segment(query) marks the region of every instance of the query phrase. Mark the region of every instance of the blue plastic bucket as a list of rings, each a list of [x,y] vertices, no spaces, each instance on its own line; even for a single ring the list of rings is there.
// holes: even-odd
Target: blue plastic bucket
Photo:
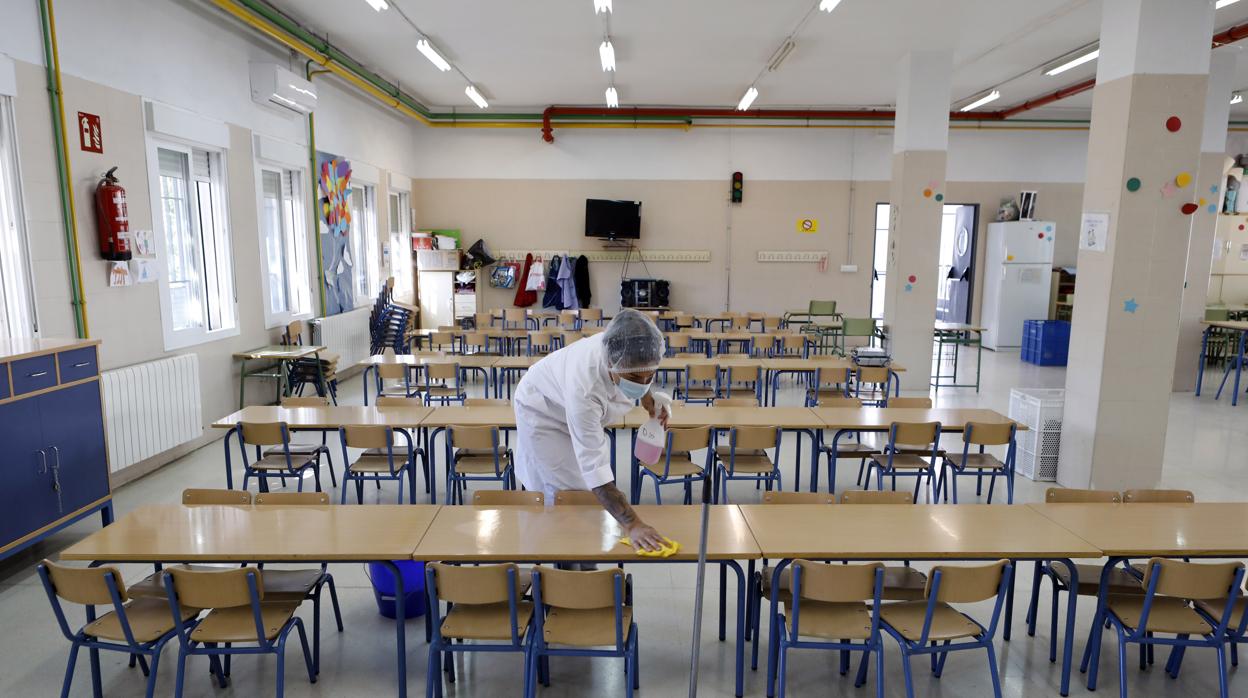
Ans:
[[[425,578],[425,563],[408,560],[398,560],[393,562],[399,569],[402,577],[405,594],[405,618],[409,619],[421,616],[426,612]],[[367,564],[367,573],[372,584],[380,615],[392,619],[396,617],[395,586],[393,573],[384,563],[372,562]]]

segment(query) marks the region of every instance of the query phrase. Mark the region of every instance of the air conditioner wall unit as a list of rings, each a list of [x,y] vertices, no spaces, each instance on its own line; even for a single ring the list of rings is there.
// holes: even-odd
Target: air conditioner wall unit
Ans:
[[[264,63],[251,63],[250,68],[250,76],[252,99],[257,103],[276,107],[302,114],[313,112],[317,104],[317,94],[315,86],[309,81],[290,70],[279,65]]]

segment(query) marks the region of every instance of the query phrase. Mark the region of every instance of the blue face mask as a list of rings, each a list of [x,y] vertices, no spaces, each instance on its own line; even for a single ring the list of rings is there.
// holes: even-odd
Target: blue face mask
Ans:
[[[630,400],[638,400],[647,394],[651,386],[651,383],[638,383],[621,377],[618,386],[621,392]]]

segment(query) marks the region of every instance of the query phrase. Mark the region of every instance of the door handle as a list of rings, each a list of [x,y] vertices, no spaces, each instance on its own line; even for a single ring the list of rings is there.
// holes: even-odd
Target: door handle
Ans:
[[[90,365],[90,362],[86,361],[82,362],[76,363],[72,366],[75,368],[79,368],[86,367]]]
[[[29,374],[28,375],[29,378],[35,378],[44,376],[48,374],[48,371],[44,370],[46,371],[41,371]]]
[[[38,474],[46,474],[48,470],[46,455],[45,449],[40,449],[35,452],[38,453],[40,457],[40,464],[37,470]]]

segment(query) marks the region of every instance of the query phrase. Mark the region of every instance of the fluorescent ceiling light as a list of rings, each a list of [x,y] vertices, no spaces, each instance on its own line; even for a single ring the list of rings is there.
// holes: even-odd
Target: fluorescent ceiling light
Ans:
[[[420,52],[443,73],[451,69],[450,64],[442,57],[427,38],[421,38],[417,43],[417,47]]]
[[[1094,45],[1067,55],[1047,65],[1042,69],[1045,74],[1049,76],[1054,76],[1089,62],[1098,58],[1099,54],[1099,45]]]
[[[1218,0],[1215,4],[1215,10],[1220,9],[1227,6],[1235,3],[1240,0]]]
[[[488,103],[481,95],[473,85],[469,84],[465,89],[466,94],[479,108],[484,109],[488,107]]]
[[[968,112],[992,102],[1000,98],[1000,92],[994,89],[984,94],[960,109],[961,112]]]
[[[829,13],[833,12],[842,0],[821,0],[819,8],[821,10]]]
[[[616,88],[613,86],[607,88],[605,94],[607,108],[615,108],[619,106],[618,95]]]
[[[778,69],[795,47],[795,43],[792,39],[788,39],[775,51],[769,60],[767,66],[768,72],[774,72]]]
[[[612,0],[594,0],[595,14],[608,13],[613,13]]]
[[[1235,93],[1232,97],[1229,103],[1231,105],[1241,104],[1244,100],[1243,94]]]
[[[605,39],[599,47],[601,65],[604,72],[612,71],[616,71],[615,54],[613,46],[609,39]]]
[[[366,3],[372,7],[375,11],[379,12],[386,9],[389,7],[386,0],[365,0]]]
[[[759,94],[755,86],[751,86],[742,97],[737,107],[738,110],[743,111],[748,110]]]

